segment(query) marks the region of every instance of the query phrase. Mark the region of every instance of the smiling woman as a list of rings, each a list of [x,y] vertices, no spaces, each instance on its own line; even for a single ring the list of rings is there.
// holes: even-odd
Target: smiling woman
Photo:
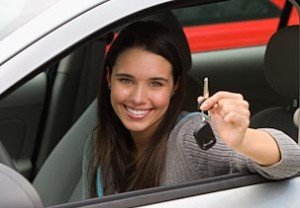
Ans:
[[[164,185],[177,184],[203,178],[236,172],[259,172],[262,176],[272,179],[281,179],[295,175],[300,170],[300,160],[296,156],[300,154],[300,148],[286,134],[274,129],[249,129],[250,116],[249,105],[240,94],[222,91],[214,94],[203,102],[199,109],[210,112],[210,119],[202,120],[202,114],[196,113],[187,114],[182,112],[185,84],[189,68],[190,54],[183,56],[179,45],[187,45],[187,40],[182,36],[183,32],[179,27],[175,32],[160,23],[148,20],[133,23],[123,29],[111,46],[104,60],[101,86],[98,97],[98,117],[99,125],[93,136],[86,142],[83,170],[84,182],[83,186],[85,198],[112,194]],[[216,144],[209,149],[201,149],[198,145],[195,138],[195,132],[199,131],[210,124],[216,137]],[[210,135],[202,134],[202,139]],[[198,98],[199,103],[203,97]]]
[[[111,86],[111,102],[114,110],[124,125],[131,133],[136,145],[145,138],[149,138],[154,132],[167,110],[172,94],[174,94],[176,89],[173,81],[172,72],[172,68],[169,62],[161,56],[149,52],[142,48],[133,48],[125,51],[120,55],[116,62],[111,74],[108,72],[108,85]]]
[[[172,44],[176,42],[180,45],[186,44],[186,39],[178,39],[176,34],[171,36],[171,32],[160,24],[153,22],[144,23],[139,22],[129,26],[122,31],[108,52],[104,66],[107,70],[102,82],[99,97],[99,122],[98,137],[95,148],[97,153],[93,159],[96,163],[92,177],[95,182],[96,170],[101,167],[102,179],[104,186],[104,193],[123,192],[129,190],[158,186],[163,168],[168,135],[173,127],[180,113],[183,102],[184,83],[190,60],[190,56],[182,56],[179,47]],[[115,182],[113,190],[106,185],[109,183],[110,169],[118,174],[112,176]],[[91,191],[95,194],[95,188],[92,184]]]

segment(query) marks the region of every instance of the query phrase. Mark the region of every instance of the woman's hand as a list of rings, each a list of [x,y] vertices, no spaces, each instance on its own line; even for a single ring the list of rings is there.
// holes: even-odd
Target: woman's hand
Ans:
[[[211,124],[225,143],[234,150],[247,156],[262,165],[267,166],[277,163],[281,158],[281,153],[275,140],[267,133],[263,131],[249,128],[250,116],[249,103],[245,101],[243,95],[229,92],[221,91],[206,99],[200,107],[200,110],[209,111],[211,118]],[[204,97],[198,97],[198,102],[202,101]]]
[[[247,101],[244,101],[243,95],[229,92],[221,91],[216,93],[210,97],[200,106],[200,110],[206,111],[208,110],[211,117],[211,124],[218,133],[227,145],[234,149],[238,149],[242,142],[249,124],[250,120],[250,116],[249,105]],[[198,102],[204,98],[199,96]]]

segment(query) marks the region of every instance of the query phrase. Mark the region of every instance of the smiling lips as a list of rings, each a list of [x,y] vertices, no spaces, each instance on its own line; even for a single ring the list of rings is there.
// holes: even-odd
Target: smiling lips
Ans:
[[[132,109],[126,106],[125,107],[126,111],[129,116],[130,117],[134,119],[142,119],[146,117],[150,112],[151,109],[142,109],[144,110],[138,109],[139,110],[135,109]]]

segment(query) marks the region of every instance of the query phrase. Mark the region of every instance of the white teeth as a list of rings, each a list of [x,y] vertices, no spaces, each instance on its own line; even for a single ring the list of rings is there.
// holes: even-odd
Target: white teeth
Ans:
[[[135,115],[143,115],[147,113],[149,111],[147,110],[136,110],[128,108],[127,107],[128,112]]]

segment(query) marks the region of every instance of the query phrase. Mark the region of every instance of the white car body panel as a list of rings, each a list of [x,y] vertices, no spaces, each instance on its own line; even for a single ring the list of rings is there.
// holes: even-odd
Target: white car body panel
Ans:
[[[11,53],[21,50],[15,57],[10,59],[0,66],[0,93],[2,93],[15,83],[46,62],[79,41],[83,38],[86,37],[107,25],[124,17],[147,8],[163,3],[170,2],[169,0],[146,0],[142,1],[138,0],[128,0],[125,5],[123,0],[111,0],[81,15],[59,27],[47,35],[33,43],[30,42],[37,39],[31,39],[21,45],[25,47],[31,43],[30,47],[24,48],[20,47],[12,52]],[[25,37],[31,34],[31,30],[32,25],[28,25],[24,26],[22,34]],[[6,47],[8,47],[8,42],[12,41],[9,37],[9,41],[2,45],[0,45],[1,51],[6,51]],[[41,20],[35,19],[32,24],[34,25],[41,21],[49,15],[43,16]],[[40,37],[45,34],[41,31],[36,34],[36,38]],[[19,31],[14,34],[14,38],[21,35]],[[52,25],[48,30],[48,31],[54,28],[58,23]],[[0,56],[0,63],[7,57]],[[32,54],[39,54],[37,56],[32,57]],[[70,14],[73,15],[70,18],[74,16],[74,12]],[[120,11],[118,12],[111,12],[113,11]],[[68,17],[64,19],[67,21]],[[52,9],[51,12],[55,12]]]
[[[106,1],[105,0],[81,1],[64,0],[58,2],[24,25],[2,40],[0,42],[0,48],[4,48],[7,50],[0,50],[0,65],[19,51],[23,49],[40,38],[41,38],[65,23],[88,10]]]
[[[145,206],[141,206],[146,208],[163,208],[167,207],[178,208],[187,207],[191,208],[206,207],[214,207],[231,208],[235,207],[252,208],[268,208],[281,207],[292,208],[300,206],[300,199],[299,195],[300,187],[300,177],[276,182],[272,182],[248,186],[221,191],[184,198]]]

